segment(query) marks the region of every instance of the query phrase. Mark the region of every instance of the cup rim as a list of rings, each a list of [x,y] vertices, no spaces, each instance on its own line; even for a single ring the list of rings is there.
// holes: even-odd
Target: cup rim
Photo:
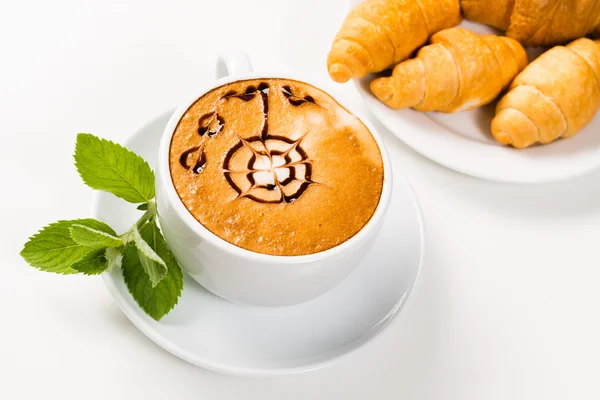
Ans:
[[[393,177],[391,163],[386,147],[376,128],[361,110],[357,107],[331,93],[332,86],[311,78],[307,79],[299,75],[291,76],[279,73],[271,73],[251,72],[240,76],[228,76],[218,79],[196,91],[177,107],[171,116],[163,131],[159,146],[157,166],[156,171],[165,187],[163,193],[166,193],[169,204],[189,229],[203,239],[222,250],[239,257],[252,261],[273,264],[300,264],[309,263],[333,257],[362,242],[371,237],[381,225],[382,220],[388,208],[391,197]],[[358,232],[343,242],[331,248],[319,252],[300,255],[275,255],[260,253],[237,246],[229,242],[212,232],[196,219],[187,208],[177,193],[170,174],[169,154],[172,137],[181,118],[193,103],[210,91],[226,84],[234,82],[261,78],[266,79],[287,79],[306,83],[323,91],[333,98],[336,102],[359,119],[367,127],[374,138],[379,149],[383,163],[383,182],[379,202],[372,216]]]

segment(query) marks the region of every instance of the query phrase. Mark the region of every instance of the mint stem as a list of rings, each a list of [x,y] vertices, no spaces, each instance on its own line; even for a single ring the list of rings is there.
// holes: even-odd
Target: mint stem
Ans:
[[[149,221],[152,220],[156,217],[157,211],[156,204],[154,199],[153,199],[148,202],[148,208],[140,219],[137,223],[137,229],[141,229],[142,226]]]

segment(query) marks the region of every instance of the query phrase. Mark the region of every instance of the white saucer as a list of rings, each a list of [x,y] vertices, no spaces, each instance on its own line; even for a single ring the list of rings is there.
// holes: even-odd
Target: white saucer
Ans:
[[[104,281],[122,310],[135,325],[152,340],[173,354],[195,365],[228,374],[258,376],[287,374],[312,370],[328,365],[377,336],[405,304],[416,283],[423,257],[423,225],[418,203],[408,182],[395,165],[392,203],[377,242],[362,264],[339,286],[330,292],[312,301],[300,305],[280,308],[264,308],[239,305],[224,300],[208,292],[190,278],[185,276],[184,290],[177,306],[158,323],[147,316],[137,305],[126,288],[119,268],[103,275]],[[93,216],[110,224],[119,232],[127,230],[141,214],[133,206],[109,194],[98,192],[94,200]],[[143,157],[154,167],[156,162],[159,139],[172,111],[161,115],[143,127],[123,144]]]
[[[472,176],[495,181],[517,183],[538,183],[564,180],[584,174],[600,167],[600,113],[581,131],[574,137],[563,140],[558,140],[550,144],[519,150],[504,146],[495,141],[491,134],[490,123],[494,115],[496,102],[476,110],[451,114],[418,112],[411,109],[399,110],[392,110],[377,100],[370,90],[368,85],[375,76],[368,76],[360,80],[355,80],[356,86],[367,107],[392,133],[419,153],[444,166]],[[479,33],[499,33],[491,28],[464,20],[461,26]],[[531,59],[539,54],[539,50],[533,49],[528,50]],[[361,1],[354,0],[353,4]]]

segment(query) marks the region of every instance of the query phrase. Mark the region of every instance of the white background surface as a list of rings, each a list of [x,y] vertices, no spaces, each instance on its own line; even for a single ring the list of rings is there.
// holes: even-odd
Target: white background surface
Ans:
[[[325,60],[329,45],[345,14],[345,1],[114,1],[0,1],[0,222],[0,399],[60,398],[65,399],[366,399],[596,399],[600,397],[600,252],[600,171],[562,184],[519,186],[491,183],[461,175],[431,163],[383,131],[389,146],[395,148],[421,202],[427,227],[427,254],[420,287],[411,304],[382,336],[332,367],[296,376],[258,379],[233,378],[198,369],[174,357],[152,343],[123,316],[99,279],[45,274],[28,267],[17,255],[28,236],[50,221],[88,216],[92,192],[80,182],[71,159],[76,132],[86,131],[120,142],[153,116],[171,106],[211,76],[213,56],[226,47],[246,48],[256,68],[298,71],[326,79]],[[341,91],[358,99],[353,87],[346,84]]]

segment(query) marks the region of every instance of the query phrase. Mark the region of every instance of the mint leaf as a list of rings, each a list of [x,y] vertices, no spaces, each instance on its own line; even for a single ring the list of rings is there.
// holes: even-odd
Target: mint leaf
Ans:
[[[27,263],[34,267],[44,271],[62,274],[72,274],[78,272],[70,267],[72,264],[80,259],[90,252],[91,248],[77,243],[71,238],[70,231],[71,227],[76,224],[81,225],[102,231],[108,230],[112,231],[112,229],[102,222],[92,219],[80,219],[76,220],[64,220],[56,222],[45,227],[40,231],[31,237],[20,253]]]
[[[89,252],[82,258],[71,265],[71,268],[77,271],[83,273],[87,275],[96,275],[101,273],[108,269],[109,263],[106,257],[106,249],[94,249]]]
[[[167,275],[154,287],[140,260],[139,253],[134,244],[127,244],[124,250],[122,262],[122,271],[124,279],[129,291],[142,309],[155,320],[159,320],[171,310],[177,303],[183,288],[183,276],[181,270],[174,257],[168,248],[163,237],[154,221],[150,221],[141,228],[139,233],[145,242],[154,248],[156,254],[166,263],[168,270]]]
[[[148,210],[148,203],[142,203],[144,204],[140,204],[137,208],[138,210],[142,210],[143,211]]]
[[[131,203],[144,203],[150,201],[155,195],[154,183],[154,173],[144,159],[125,148],[108,140],[98,138],[90,134],[79,133],[77,137],[74,159],[76,167],[83,181],[92,188],[109,192]]]
[[[103,248],[110,247],[117,248],[123,245],[123,241],[117,236],[112,229],[108,232],[87,227],[83,225],[75,224],[71,226],[70,231],[71,238],[77,243],[81,245],[93,248]]]
[[[147,243],[141,236],[137,226],[132,227],[132,237],[138,252],[139,259],[151,282],[153,287],[155,286],[166,276],[168,269],[164,261],[158,256],[154,250],[157,246],[158,237],[154,235],[151,241]],[[149,222],[154,226],[154,221]]]
[[[109,264],[107,270],[112,270],[113,266],[117,265],[121,257],[121,250],[113,248],[107,247],[105,253],[105,257],[107,260]]]

